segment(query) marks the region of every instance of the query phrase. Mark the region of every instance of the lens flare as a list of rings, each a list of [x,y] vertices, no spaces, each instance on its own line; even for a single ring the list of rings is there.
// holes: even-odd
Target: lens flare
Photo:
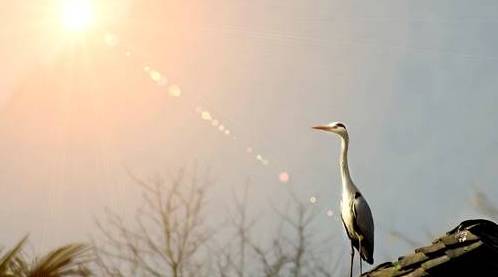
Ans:
[[[309,200],[311,204],[316,204],[317,202],[317,198],[315,196],[311,196]]]
[[[289,173],[284,171],[279,174],[279,181],[282,183],[288,183],[290,179]]]

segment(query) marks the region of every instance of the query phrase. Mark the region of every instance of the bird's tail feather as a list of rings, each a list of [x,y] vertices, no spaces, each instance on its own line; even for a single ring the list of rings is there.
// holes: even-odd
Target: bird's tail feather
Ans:
[[[367,263],[372,265],[374,263],[373,254],[374,253],[370,253],[370,251],[364,247],[362,245],[361,257],[363,260],[367,262]]]

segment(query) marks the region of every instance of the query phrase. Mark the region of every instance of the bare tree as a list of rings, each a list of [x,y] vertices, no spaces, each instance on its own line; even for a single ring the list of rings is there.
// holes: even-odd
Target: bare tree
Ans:
[[[205,202],[205,190],[208,183],[199,183],[195,176],[188,181],[182,169],[178,175],[167,181],[159,177],[149,181],[145,181],[134,176],[130,175],[137,184],[142,188],[144,205],[136,213],[132,224],[126,224],[122,216],[108,210],[104,221],[96,221],[98,226],[104,238],[102,242],[97,243],[97,254],[99,268],[108,276],[171,276],[176,277],[203,276],[206,266],[202,257],[202,249],[212,233],[203,220],[203,214]]]
[[[232,244],[224,245],[222,255],[218,255],[218,272],[220,276],[264,276],[268,277],[285,276],[299,277],[304,276],[331,276],[335,273],[331,270],[338,267],[327,267],[324,258],[329,256],[320,252],[326,250],[321,247],[312,226],[317,214],[316,210],[311,206],[299,201],[297,197],[291,193],[291,199],[284,212],[276,208],[273,209],[279,219],[280,219],[269,239],[261,243],[261,236],[258,244],[253,228],[257,221],[248,219],[248,184],[240,198],[234,195],[235,208],[231,216],[230,222],[234,231]],[[253,265],[248,268],[246,264]]]
[[[205,216],[206,190],[210,182],[199,183],[195,177],[189,180],[182,171],[176,177],[167,181],[160,177],[147,182],[132,175],[133,180],[143,189],[143,204],[129,223],[130,218],[122,216],[108,210],[105,219],[97,222],[102,238],[96,242],[97,262],[103,276],[148,276],[199,277],[205,276],[238,277],[264,276],[268,277],[287,276],[293,277],[310,276],[322,277],[333,276],[337,267],[327,261],[331,248],[324,248],[312,225],[317,217],[317,207],[301,201],[292,193],[288,205],[283,209],[273,208],[273,214],[263,220],[270,221],[275,218],[279,219],[276,224],[264,226],[265,234],[257,231],[260,223],[251,216],[248,209],[250,184],[246,183],[241,191],[233,192],[233,201],[228,208],[225,221],[216,228],[210,228],[204,220]]]
[[[486,194],[479,190],[477,190],[474,195],[472,199],[472,203],[476,209],[485,215],[495,220],[498,220],[498,206],[489,199],[486,195]]]

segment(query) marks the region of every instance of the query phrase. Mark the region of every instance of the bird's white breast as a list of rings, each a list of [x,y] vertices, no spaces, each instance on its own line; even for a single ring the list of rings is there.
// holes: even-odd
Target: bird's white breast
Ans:
[[[343,192],[343,193],[340,205],[341,207],[341,215],[348,233],[352,238],[356,237],[356,232],[354,232],[353,222],[354,222],[352,207],[353,200],[352,195],[346,192]]]

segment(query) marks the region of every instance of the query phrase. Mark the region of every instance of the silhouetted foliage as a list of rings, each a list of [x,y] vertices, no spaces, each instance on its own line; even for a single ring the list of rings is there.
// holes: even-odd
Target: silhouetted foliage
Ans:
[[[83,244],[69,244],[56,249],[43,256],[30,259],[23,252],[23,248],[27,240],[26,236],[12,248],[6,252],[0,259],[0,276],[33,277],[51,277],[74,276],[91,276],[92,272],[89,270],[88,265],[92,260],[91,248]]]

